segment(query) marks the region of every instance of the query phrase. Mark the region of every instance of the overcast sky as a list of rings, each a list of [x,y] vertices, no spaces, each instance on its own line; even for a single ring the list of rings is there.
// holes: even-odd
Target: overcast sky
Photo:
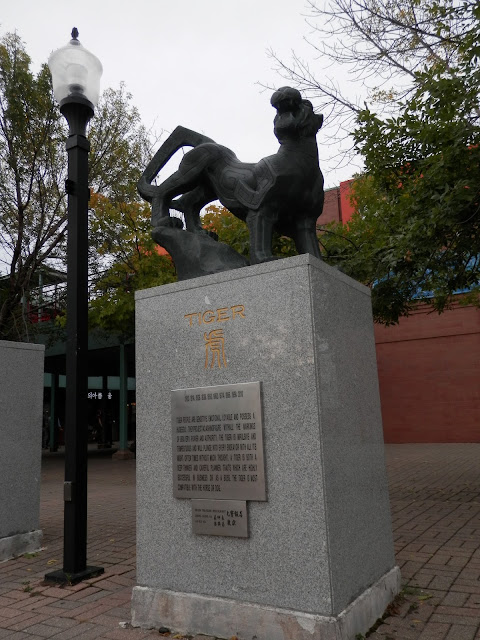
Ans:
[[[302,39],[310,30],[304,19],[308,12],[305,0],[158,0],[137,0],[133,3],[114,0],[85,0],[78,2],[63,0],[0,0],[0,34],[16,30],[25,43],[36,70],[52,51],[69,41],[72,27],[77,26],[81,43],[99,58],[103,66],[102,88],[117,87],[123,81],[140,111],[144,124],[158,133],[172,131],[178,124],[201,132],[233,150],[242,161],[255,162],[279,149],[273,133],[273,109],[269,103],[271,92],[260,85],[282,86],[286,83],[273,69],[274,63],[266,53],[271,49],[288,61],[292,49],[315,64],[313,52]],[[324,161],[322,166],[327,186],[334,186],[354,173],[356,167],[334,170]]]

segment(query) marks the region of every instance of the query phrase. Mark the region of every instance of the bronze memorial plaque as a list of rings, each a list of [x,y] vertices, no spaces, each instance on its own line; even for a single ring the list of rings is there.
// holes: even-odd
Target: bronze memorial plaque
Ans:
[[[266,501],[263,446],[262,413],[260,390],[260,382],[252,382],[187,389],[172,390],[173,493],[175,498],[211,498],[223,500],[247,500]]]
[[[228,500],[205,500],[192,500],[192,531],[196,534],[241,537],[248,538],[248,528],[247,505],[246,501]]]

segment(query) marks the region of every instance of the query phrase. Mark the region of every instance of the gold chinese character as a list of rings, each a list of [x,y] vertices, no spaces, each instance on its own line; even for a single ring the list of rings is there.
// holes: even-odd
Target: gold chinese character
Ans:
[[[219,368],[222,368],[222,361],[224,367],[227,367],[224,349],[224,334],[222,329],[216,329],[204,334],[206,353],[205,364],[205,368],[208,368],[209,357],[211,354],[211,359],[210,368],[213,368],[216,359]]]

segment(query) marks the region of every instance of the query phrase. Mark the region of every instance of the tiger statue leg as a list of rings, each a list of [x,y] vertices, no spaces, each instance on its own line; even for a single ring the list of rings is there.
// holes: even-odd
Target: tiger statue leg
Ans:
[[[272,244],[273,234],[275,226],[278,221],[278,213],[271,208],[262,207],[257,210],[250,210],[247,215],[246,222],[249,230],[250,242],[250,264],[256,264],[271,261],[276,259],[272,252]]]

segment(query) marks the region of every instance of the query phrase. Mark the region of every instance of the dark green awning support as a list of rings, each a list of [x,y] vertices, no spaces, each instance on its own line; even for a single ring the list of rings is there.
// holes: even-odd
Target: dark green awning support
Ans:
[[[119,411],[119,448],[121,452],[128,449],[128,440],[127,409],[128,372],[125,350],[125,346],[122,342],[119,346],[120,364],[120,385],[119,400],[120,404]]]
[[[49,445],[49,450],[52,452],[57,451],[58,447],[58,423],[57,400],[57,394],[59,378],[58,373],[50,373],[51,380],[50,393],[50,421],[49,428],[50,432]]]
[[[112,457],[116,459],[126,459],[133,458],[134,454],[128,449],[128,413],[127,409],[128,395],[128,371],[125,345],[122,342],[119,346],[120,371],[119,400],[119,449]]]

